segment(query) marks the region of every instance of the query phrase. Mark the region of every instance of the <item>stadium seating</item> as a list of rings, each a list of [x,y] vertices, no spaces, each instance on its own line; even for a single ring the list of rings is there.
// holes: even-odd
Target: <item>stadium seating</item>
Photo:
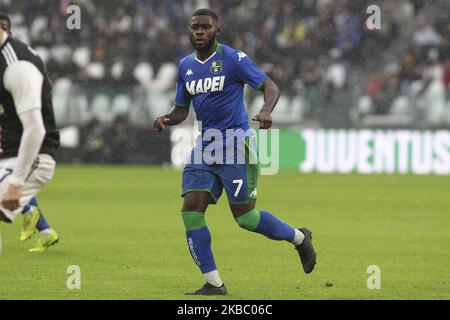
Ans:
[[[273,7],[263,0],[223,2],[212,0],[179,2],[174,0],[168,0],[165,7],[157,7],[151,2],[107,2],[87,0],[79,3],[83,10],[83,29],[79,31],[60,31],[65,22],[58,1],[48,3],[45,7],[34,1],[8,1],[14,35],[32,46],[47,64],[51,79],[55,85],[54,94],[55,109],[60,123],[82,125],[94,117],[110,122],[116,113],[135,112],[130,121],[143,123],[144,118],[152,119],[156,115],[169,109],[173,101],[178,59],[192,51],[187,35],[186,25],[192,10],[199,6],[212,6],[218,11],[225,26],[219,41],[243,50],[281,87],[283,95],[273,114],[275,126],[308,125],[320,126],[334,121],[335,125],[358,126],[381,122],[415,125],[441,127],[450,124],[450,105],[449,83],[441,80],[450,73],[448,40],[445,36],[449,27],[450,5],[443,1],[436,5],[409,0],[400,0],[383,3],[383,28],[379,30],[367,30],[360,13],[366,11],[364,1],[345,2],[342,6],[330,1],[305,2],[279,1],[279,6]],[[262,96],[253,94],[246,94],[249,112],[256,113],[262,103]],[[315,106],[309,106],[308,90],[319,90],[320,98]],[[331,106],[343,97],[352,97],[341,115],[342,107]],[[230,17],[235,14],[246,16],[238,23],[230,23]],[[102,90],[88,92],[96,83],[102,83]],[[285,24],[287,20],[299,22],[296,26]],[[258,12],[258,15],[245,15],[244,12]],[[370,82],[376,72],[379,80]],[[347,22],[345,34],[343,20]],[[129,95],[116,97],[117,93]],[[134,86],[134,90],[122,89]],[[430,83],[430,74],[435,81]],[[98,114],[107,110],[107,115]],[[124,13],[119,17],[116,12]]]

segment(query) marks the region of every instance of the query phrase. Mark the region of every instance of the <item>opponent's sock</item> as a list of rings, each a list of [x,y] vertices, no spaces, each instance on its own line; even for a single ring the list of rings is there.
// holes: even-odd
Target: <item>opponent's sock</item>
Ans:
[[[36,226],[37,230],[42,234],[46,234],[45,235],[52,233],[52,229],[46,220],[44,216],[41,211],[41,214]],[[36,197],[33,197],[27,206],[33,206],[39,209],[40,211],[38,201]]]
[[[27,204],[28,205],[25,205],[21,212],[21,214],[25,215],[29,214],[33,211],[33,207],[32,209],[31,205]]]
[[[36,227],[39,232],[43,234],[47,234],[51,233],[52,229],[51,228],[47,222],[43,214],[41,214],[37,224]]]
[[[34,197],[29,201],[28,205],[35,206],[35,207],[39,207],[37,198],[35,197]]]
[[[296,234],[295,229],[291,227],[268,212],[266,211],[259,211],[254,209],[249,212],[241,216],[236,219],[237,223],[243,228],[249,231],[259,233],[273,240],[285,240],[290,242],[294,241]]]
[[[21,212],[24,216],[25,215],[32,212],[32,206],[37,207],[38,207],[37,197],[33,197],[29,202],[30,203],[26,204]]]
[[[182,212],[182,215],[186,230],[186,237],[189,250],[194,261],[199,267],[207,282],[212,281],[214,285],[221,283],[220,277],[218,276],[217,268],[214,259],[211,247],[211,236],[208,228],[207,227],[203,212]],[[217,273],[211,273],[216,271]]]

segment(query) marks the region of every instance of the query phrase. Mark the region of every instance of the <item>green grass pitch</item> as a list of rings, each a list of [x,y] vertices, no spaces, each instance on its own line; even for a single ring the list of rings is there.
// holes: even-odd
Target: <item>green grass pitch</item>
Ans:
[[[267,210],[294,227],[307,226],[313,231],[314,242],[318,255],[318,263],[314,272],[308,276],[303,273],[297,254],[290,244],[269,240],[257,234],[241,230],[234,221],[223,195],[217,206],[211,206],[207,212],[207,221],[213,237],[213,249],[221,275],[229,290],[229,299],[450,299],[450,178],[437,176],[337,175],[307,175],[296,172],[282,172],[277,175],[260,177],[258,208]],[[55,177],[39,196],[41,206],[49,222],[60,234],[61,242],[43,254],[27,253],[33,242],[19,243],[21,217],[12,225],[0,225],[3,245],[0,257],[0,299],[187,299],[182,293],[200,287],[204,280],[191,258],[186,247],[183,224],[179,213],[182,201],[180,197],[181,172],[153,167],[74,167],[60,165]],[[81,268],[81,290],[70,290],[66,288],[67,268],[75,264]],[[381,268],[381,289],[369,290],[367,267],[375,264]]]

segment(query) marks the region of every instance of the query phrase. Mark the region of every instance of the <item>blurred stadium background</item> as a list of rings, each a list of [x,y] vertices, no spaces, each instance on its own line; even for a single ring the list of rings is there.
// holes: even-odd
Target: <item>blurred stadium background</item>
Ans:
[[[213,7],[219,12],[224,29],[219,40],[243,50],[280,85],[283,94],[273,115],[275,126],[291,133],[307,129],[327,135],[331,131],[319,131],[324,128],[341,129],[418,129],[433,134],[436,130],[449,128],[450,120],[450,3],[446,1],[399,0],[387,1],[342,1],[320,0],[287,1],[281,0],[262,1],[174,0],[95,0],[54,0],[0,0],[0,9],[11,16],[14,35],[31,45],[45,61],[54,86],[54,105],[58,124],[62,128],[64,148],[59,161],[83,163],[170,163],[170,132],[157,137],[149,129],[153,118],[168,111],[173,102],[177,64],[180,57],[192,51],[187,32],[190,14],[197,7]],[[427,142],[441,145],[440,169],[434,170],[432,164],[427,172],[450,174],[450,164],[446,167],[445,162],[450,160],[450,134],[446,130],[437,140],[425,134],[419,137],[425,141],[422,150],[428,151]],[[366,28],[367,8],[371,4],[379,5],[382,11],[380,31]],[[67,30],[66,23],[68,6],[73,4],[81,7],[81,30]],[[246,100],[250,115],[262,105],[262,95],[247,89]],[[300,163],[286,160],[292,168]],[[195,115],[191,112],[189,123],[193,123]],[[286,142],[297,138],[287,135]],[[415,171],[410,167],[405,172]]]

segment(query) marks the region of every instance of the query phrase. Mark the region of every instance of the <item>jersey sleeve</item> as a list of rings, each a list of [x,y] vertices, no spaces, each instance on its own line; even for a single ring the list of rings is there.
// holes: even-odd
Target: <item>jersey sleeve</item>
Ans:
[[[182,70],[181,63],[178,68],[178,73],[177,78],[176,89],[175,106],[180,107],[189,107],[192,99],[192,97],[189,93],[186,88],[185,83],[182,77]]]
[[[41,111],[38,109],[33,108],[25,112],[19,113],[19,117],[23,127],[23,131],[22,135],[16,163],[11,177],[9,183],[18,186],[23,186],[40,149],[46,133]]]
[[[4,73],[4,83],[5,89],[9,91],[13,98],[17,113],[20,114],[33,109],[40,109],[42,106],[42,89],[44,77],[40,72],[35,65],[27,61],[22,60],[8,66]]]
[[[267,77],[253,62],[246,54],[241,51],[235,51],[233,59],[235,63],[237,76],[238,80],[243,82],[249,85],[255,89],[259,89],[263,83],[267,78]]]

